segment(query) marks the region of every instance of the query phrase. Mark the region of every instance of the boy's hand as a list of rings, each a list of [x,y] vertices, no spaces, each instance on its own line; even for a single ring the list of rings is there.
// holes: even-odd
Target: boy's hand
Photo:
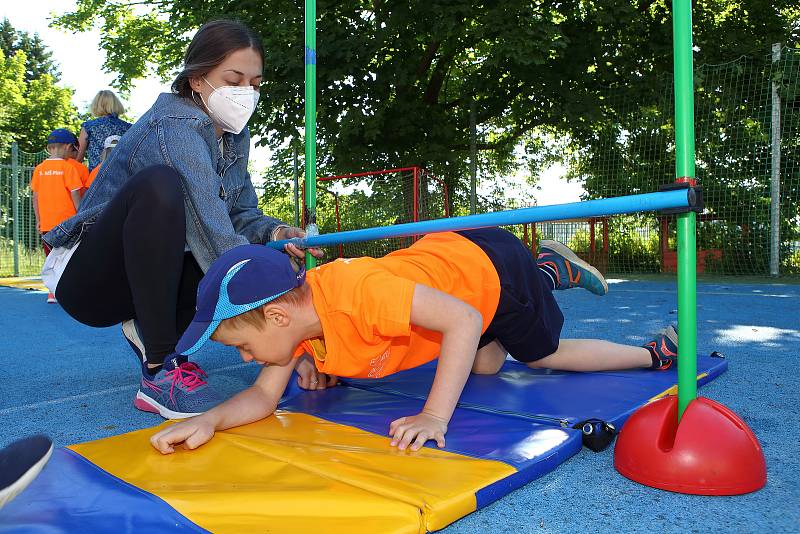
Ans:
[[[411,451],[416,451],[422,447],[428,439],[432,439],[436,441],[438,447],[441,448],[445,446],[445,440],[444,436],[447,431],[447,421],[428,413],[423,412],[413,416],[403,417],[392,422],[390,426],[389,436],[392,436],[391,445],[396,446],[401,450],[405,450],[410,445]]]
[[[196,417],[177,423],[166,428],[151,436],[150,441],[153,447],[163,454],[169,454],[174,452],[174,445],[181,443],[184,449],[190,450],[195,449],[210,440],[214,435],[215,431],[215,427],[214,423],[201,417]]]
[[[298,374],[298,385],[302,388],[308,390],[321,390],[335,386],[338,382],[338,377],[321,373],[317,370],[310,356],[303,354],[298,360],[295,370]]]

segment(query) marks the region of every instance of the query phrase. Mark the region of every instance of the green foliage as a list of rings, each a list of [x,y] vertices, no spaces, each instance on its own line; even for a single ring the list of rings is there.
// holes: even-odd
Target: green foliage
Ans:
[[[169,9],[169,3],[158,0],[146,0],[139,2],[123,2],[100,0],[78,0],[75,11],[56,18],[54,25],[73,31],[87,31],[95,26],[101,33],[100,45],[106,52],[105,71],[119,73],[117,84],[123,93],[129,91],[134,79],[147,77],[152,71],[162,78],[170,77],[181,61],[188,41],[186,34],[199,26],[195,17],[188,13],[184,13],[182,3],[176,3],[172,17],[168,20],[161,16],[161,9]],[[152,5],[157,8],[151,11],[147,5]]]
[[[566,245],[580,256],[588,256],[588,252],[591,247],[591,235],[589,231],[581,229],[581,230],[576,231],[568,241]],[[598,232],[595,237],[595,250],[602,250],[602,237]]]
[[[259,202],[259,207],[263,213],[270,216],[289,223],[294,223],[294,196],[292,188],[289,183],[282,183],[277,182],[268,182],[266,187],[260,191]]]
[[[44,148],[47,136],[53,129],[66,127],[77,133],[79,126],[77,111],[71,101],[73,93],[71,89],[57,86],[52,76],[48,73],[29,81],[25,79],[26,55],[21,51],[17,51],[14,56],[7,58],[0,54],[0,94],[4,95],[0,103],[0,152],[5,152],[12,141],[16,141],[22,150],[28,152],[38,152]]]
[[[5,154],[11,142],[16,141],[23,152],[38,152],[44,148],[47,135],[54,129],[65,127],[77,132],[80,125],[76,108],[71,101],[74,91],[57,85],[57,72],[50,58],[50,53],[35,35],[32,39],[25,32],[16,32],[5,19],[0,27],[0,40],[3,50],[0,54],[0,94],[4,95],[0,101],[0,154]],[[5,54],[7,48],[14,51],[9,55]],[[29,57],[25,50],[34,55]]]
[[[484,133],[479,146],[482,177],[489,179],[507,174],[516,162],[514,148],[522,139],[531,144],[532,169],[541,151],[534,140],[542,129],[583,141],[597,135],[596,123],[603,121],[610,89],[633,84],[637,88],[630,97],[648,106],[660,92],[653,87],[658,75],[671,70],[671,28],[668,3],[640,1],[534,3],[527,0],[508,0],[498,3],[476,3],[470,0],[391,2],[336,2],[322,0],[317,3],[319,173],[324,174],[421,164],[447,179],[456,205],[467,203],[469,106],[475,100],[478,123]],[[179,68],[187,38],[205,21],[218,17],[238,18],[262,34],[266,46],[265,85],[261,106],[251,128],[275,151],[287,150],[288,140],[298,140],[303,122],[303,9],[300,0],[278,0],[268,3],[245,0],[140,0],[135,2],[78,0],[75,11],[59,18],[56,24],[75,31],[99,27],[108,56],[105,69],[119,73],[117,84],[123,89],[153,68],[162,77]],[[696,38],[702,59],[709,61],[787,37],[792,1],[747,0],[743,2],[701,2],[696,8]]]
[[[50,75],[45,75],[37,79],[32,80],[27,86],[25,103],[21,108],[17,117],[17,126],[13,131],[15,140],[19,143],[21,149],[30,152],[41,150],[44,146],[47,134],[57,128],[65,127],[77,134],[80,128],[76,109],[72,102],[73,91],[68,88],[58,87]]]
[[[0,54],[0,94],[4,95],[0,103],[0,155],[10,142],[7,138],[6,132],[10,131],[15,125],[16,118],[24,105],[25,84],[24,80],[25,66],[25,54],[19,50],[14,56],[7,58]]]
[[[659,238],[657,222],[652,216],[636,214],[612,218],[609,223],[609,239],[608,272],[660,272],[660,257]]]
[[[770,202],[772,158],[772,89],[774,83],[782,102],[781,177],[781,245],[786,251],[800,236],[800,224],[792,216],[800,211],[800,146],[795,132],[800,132],[800,114],[794,112],[800,88],[800,50],[784,48],[781,60],[773,63],[771,53],[742,57],[724,64],[697,67],[695,79],[695,125],[697,177],[704,190],[706,210],[698,229],[698,246],[702,249],[724,249],[723,259],[709,263],[706,269],[712,272],[762,274],[768,271],[770,232]],[[654,104],[636,102],[629,97],[634,88],[624,87],[610,101],[603,119],[593,125],[593,138],[585,140],[573,162],[571,172],[573,177],[582,179],[589,199],[653,191],[674,179],[675,157],[673,107],[670,78],[665,76],[662,83],[663,93]]]
[[[5,57],[13,57],[17,51],[22,51],[26,56],[25,69],[25,81],[29,82],[48,74],[58,83],[61,74],[52,58],[52,53],[48,50],[38,34],[31,35],[27,32],[15,30],[7,18],[4,18],[0,26],[0,49]]]
[[[785,264],[785,274],[791,274],[795,275],[800,274],[800,249],[792,251],[786,251],[788,252],[784,257],[788,258]]]
[[[583,181],[589,198],[653,191],[674,178],[674,128],[671,104],[672,41],[671,4],[666,0],[537,3],[524,0],[484,3],[463,0],[318,2],[317,6],[318,168],[321,175],[412,165],[424,166],[448,182],[452,214],[464,214],[468,205],[469,114],[473,101],[481,136],[478,143],[480,178],[498,185],[481,204],[481,209],[503,208],[508,194],[500,178],[523,162],[534,176],[553,161],[572,155],[572,177]],[[250,130],[273,150],[275,160],[266,177],[265,204],[286,212],[294,143],[302,143],[304,66],[303,7],[299,0],[276,0],[268,3],[251,0],[77,0],[75,11],[61,16],[55,24],[77,32],[98,27],[107,56],[105,70],[118,73],[117,86],[126,90],[134,79],[153,71],[164,79],[180,68],[187,41],[202,23],[220,17],[241,19],[265,39],[265,88]],[[696,85],[698,177],[706,187],[709,211],[722,226],[708,226],[704,241],[735,239],[746,248],[745,226],[753,236],[762,231],[765,220],[765,173],[756,167],[766,154],[753,152],[752,146],[763,147],[770,130],[770,115],[754,109],[753,96],[736,90],[759,76],[777,80],[784,101],[795,101],[800,90],[791,70],[773,70],[769,62],[760,59],[736,64],[727,78],[714,77],[712,71],[699,70]],[[795,0],[700,0],[693,5],[695,64],[717,64],[756,50],[768,51],[771,43],[797,41],[800,16]],[[630,251],[630,269],[656,271],[652,234],[642,235],[617,225],[610,240],[620,261]],[[395,203],[395,213],[409,213],[408,179],[374,183],[376,196]],[[789,179],[784,213],[800,212],[800,190]],[[782,156],[788,168],[796,169],[800,143],[788,139]],[[787,239],[800,240],[798,224],[787,224]],[[736,256],[726,254],[724,261],[737,262]]]

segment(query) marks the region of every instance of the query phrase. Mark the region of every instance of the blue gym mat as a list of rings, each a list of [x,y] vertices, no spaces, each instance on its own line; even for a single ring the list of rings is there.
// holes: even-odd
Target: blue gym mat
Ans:
[[[448,429],[446,452],[453,455],[450,460],[463,456],[503,464],[514,468],[455,490],[455,498],[468,491],[475,504],[467,512],[484,507],[513,490],[549,472],[581,450],[582,433],[570,426],[587,418],[600,418],[620,427],[633,410],[672,388],[676,384],[677,372],[633,371],[594,373],[576,373],[533,370],[508,360],[497,376],[471,376]],[[53,527],[67,531],[81,524],[83,531],[124,524],[125,528],[158,532],[184,529],[204,531],[189,514],[182,514],[167,500],[107,472],[72,450],[58,449],[38,480],[21,496],[0,512],[0,532],[51,532]],[[428,365],[379,380],[346,380],[341,386],[323,391],[305,392],[294,386],[279,406],[284,413],[306,414],[330,422],[385,437],[391,420],[421,411],[436,366]],[[444,519],[438,516],[447,515],[438,501],[427,503],[420,509],[420,524],[407,525],[408,532],[441,528],[465,513]],[[700,385],[724,373],[728,363],[719,358],[703,357],[697,362]],[[129,463],[170,462],[170,457],[162,457],[145,447],[119,450]],[[313,460],[332,472],[337,469],[336,459],[323,457]],[[370,451],[364,452],[363,465],[358,467],[373,479]],[[434,466],[428,474],[431,478],[451,476],[446,458],[439,475]],[[182,500],[203,499],[201,491],[187,488]],[[358,447],[344,440],[334,446],[358,453]],[[412,453],[396,459],[399,472],[413,457]],[[250,526],[255,527],[263,518],[254,512]],[[114,449],[113,436],[95,443],[109,442],[107,448]],[[448,494],[437,495],[444,504],[452,500]],[[346,483],[357,487],[361,482],[358,477]],[[201,488],[203,472],[195,475]],[[310,448],[321,448],[321,444],[309,443]],[[380,495],[382,491],[369,486],[370,490]],[[292,460],[292,469],[302,463]],[[281,490],[279,482],[271,491]],[[321,434],[325,424],[318,424]],[[236,499],[235,489],[229,498]]]
[[[578,373],[529,368],[517,361],[508,359],[498,374],[491,376],[471,375],[459,401],[459,407],[486,412],[519,417],[568,427],[592,417],[620,426],[636,409],[655,397],[662,395],[677,383],[677,369],[673,367],[665,371],[637,370]],[[343,380],[350,386],[393,395],[424,400],[431,389],[437,362],[431,363],[377,380]],[[727,370],[727,363],[722,357],[698,356],[697,365],[698,383],[701,387]]]

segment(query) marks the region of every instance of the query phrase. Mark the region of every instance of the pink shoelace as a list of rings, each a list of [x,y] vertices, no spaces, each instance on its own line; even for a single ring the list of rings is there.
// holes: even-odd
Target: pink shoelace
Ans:
[[[165,374],[172,379],[172,385],[169,393],[171,397],[176,383],[180,382],[188,391],[192,391],[207,383],[204,379],[207,375],[199,366],[191,362],[185,362]]]
[[[208,376],[206,372],[196,364],[192,362],[187,362],[182,363],[180,367],[181,367],[187,370],[195,373],[199,376],[204,379]]]

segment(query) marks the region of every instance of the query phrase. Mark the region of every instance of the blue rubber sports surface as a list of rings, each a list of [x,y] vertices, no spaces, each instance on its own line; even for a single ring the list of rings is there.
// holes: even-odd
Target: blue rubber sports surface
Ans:
[[[581,450],[581,432],[570,427],[577,422],[592,417],[601,417],[620,426],[628,413],[676,384],[676,372],[632,371],[609,373],[571,373],[534,370],[509,360],[497,376],[470,376],[462,402],[450,422],[445,450],[452,453],[513,465],[515,471],[474,491],[478,510],[512,491],[550,472]],[[146,529],[151,532],[179,530],[202,530],[161,499],[107,473],[71,451],[60,448],[43,475],[22,495],[0,512],[1,530],[12,532],[45,532],[50,524],[68,530],[81,528],[101,529],[103,525],[123,524],[132,530]],[[310,393],[292,387],[279,407],[283,410],[307,414],[384,436],[390,422],[407,414],[421,412],[435,369],[432,364],[381,380],[344,382],[340,387]],[[725,361],[702,358],[699,367],[707,380],[719,375],[726,367]],[[131,462],[144,462],[150,450],[123,450]],[[191,490],[183,499],[195,499]]]
[[[703,355],[718,349],[726,355],[730,371],[705,387],[702,393],[726,404],[745,419],[760,439],[766,455],[769,480],[766,488],[754,494],[728,498],[695,497],[668,493],[640,486],[614,472],[612,450],[597,454],[584,450],[562,466],[450,526],[444,532],[470,532],[492,530],[499,532],[571,532],[587,530],[621,530],[627,532],[739,531],[746,524],[748,530],[795,531],[800,519],[797,504],[800,500],[797,478],[800,432],[792,423],[800,397],[796,387],[796,355],[800,350],[800,323],[795,302],[800,301],[800,287],[789,285],[700,284],[698,293],[699,349]],[[42,293],[0,288],[0,352],[4,361],[0,368],[0,416],[3,422],[0,445],[34,432],[46,432],[61,446],[157,425],[159,417],[135,411],[131,405],[136,390],[137,364],[118,329],[92,329],[75,323],[56,306],[45,304]],[[611,293],[602,299],[577,290],[557,294],[566,318],[564,337],[601,337],[618,342],[638,344],[675,317],[675,284],[662,282],[622,282],[611,285]],[[235,352],[215,346],[198,355],[198,361],[211,373],[211,383],[228,395],[249,384],[258,368],[240,363]],[[478,497],[483,506],[504,492],[505,488],[487,489],[487,495]],[[337,389],[335,395],[365,395],[373,392],[350,388]],[[448,447],[463,447],[448,433]],[[485,421],[484,433],[495,432]],[[473,423],[454,419],[453,425]],[[380,417],[390,418],[391,407]],[[520,418],[520,424],[536,424]]]

